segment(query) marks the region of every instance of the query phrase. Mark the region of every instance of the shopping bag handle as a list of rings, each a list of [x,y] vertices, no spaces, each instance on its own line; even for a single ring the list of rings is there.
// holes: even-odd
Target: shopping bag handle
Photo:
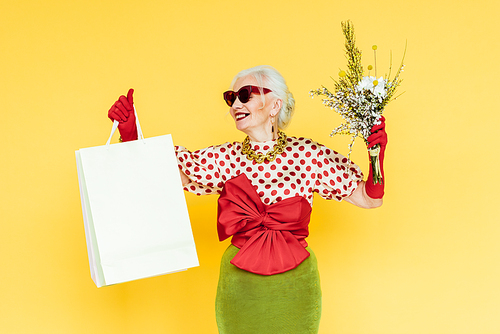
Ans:
[[[145,144],[144,140],[144,137],[142,131],[137,114],[135,107],[135,105],[133,105],[136,122],[136,124],[138,135],[138,139],[141,139]],[[118,127],[119,123],[117,120],[114,120],[112,128],[111,133],[106,143],[106,146],[109,146],[111,141],[111,139],[115,132]]]

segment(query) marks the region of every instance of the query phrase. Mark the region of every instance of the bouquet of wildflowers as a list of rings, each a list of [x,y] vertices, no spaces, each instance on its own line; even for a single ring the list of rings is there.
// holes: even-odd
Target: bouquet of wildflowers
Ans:
[[[380,118],[385,107],[394,97],[396,89],[402,81],[400,75],[404,67],[402,62],[393,79],[390,79],[390,72],[392,65],[392,58],[389,74],[383,77],[377,78],[375,62],[375,76],[363,76],[363,68],[361,64],[361,52],[355,45],[354,28],[351,21],[342,22],[342,28],[345,39],[346,56],[347,60],[347,71],[339,71],[339,79],[335,83],[335,93],[330,92],[326,87],[310,91],[311,97],[324,95],[323,104],[340,114],[346,122],[333,130],[331,136],[338,134],[347,134],[352,135],[352,140],[349,146],[349,161],[355,139],[358,136],[363,138],[366,144],[368,138],[371,134],[371,128],[376,124],[380,124]],[[377,145],[369,149],[374,183],[383,183],[379,160],[380,146]],[[376,62],[376,44],[373,48]],[[373,66],[369,65],[367,70],[372,71]]]

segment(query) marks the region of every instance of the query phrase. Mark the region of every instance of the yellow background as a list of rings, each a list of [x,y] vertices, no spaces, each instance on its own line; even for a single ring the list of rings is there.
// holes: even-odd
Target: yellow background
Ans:
[[[0,4],[0,162],[0,333],[216,333],[214,303],[220,258],[228,242],[219,243],[216,234],[216,196],[198,197],[186,194],[201,266],[184,272],[97,289],[90,278],[81,210],[74,152],[80,148],[105,144],[111,125],[106,113],[112,103],[132,86],[136,90],[135,101],[146,137],[172,133],[175,143],[196,149],[245,137],[235,129],[221,95],[238,71],[259,64],[271,64],[284,75],[297,101],[296,114],[286,134],[310,137],[347,155],[348,137],[329,138],[330,131],[340,123],[340,118],[307,93],[323,84],[332,88],[332,79],[345,64],[340,21],[353,20],[365,65],[372,63],[371,44],[378,44],[378,74],[388,69],[390,49],[396,65],[400,62],[405,42],[409,41],[401,90],[407,92],[385,110],[389,140],[385,166],[387,181],[384,207],[367,211],[347,204],[316,198],[309,241],[319,260],[324,300],[320,334],[500,333],[500,238],[498,194],[498,126],[500,122],[498,98],[500,9],[499,1],[365,1],[106,1],[2,0]],[[367,160],[362,141],[357,141],[353,158],[366,172]]]

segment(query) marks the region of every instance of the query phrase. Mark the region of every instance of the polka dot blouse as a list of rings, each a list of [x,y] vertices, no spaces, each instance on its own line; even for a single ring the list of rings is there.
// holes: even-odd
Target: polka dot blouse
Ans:
[[[348,159],[336,152],[307,138],[287,137],[288,142],[284,152],[271,162],[267,161],[259,164],[241,153],[242,143],[238,142],[226,143],[191,152],[181,146],[175,146],[179,167],[192,181],[185,186],[184,190],[200,195],[220,193],[226,181],[244,172],[265,204],[271,204],[289,197],[302,196],[308,200],[312,206],[313,192],[319,193],[323,198],[340,200],[352,194],[363,177],[361,170],[357,165],[348,163]],[[251,142],[253,149],[257,152],[264,154],[273,149],[275,141]]]

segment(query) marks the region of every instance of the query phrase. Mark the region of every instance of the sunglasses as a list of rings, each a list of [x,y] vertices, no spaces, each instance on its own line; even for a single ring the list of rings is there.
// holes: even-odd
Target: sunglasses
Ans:
[[[242,104],[243,103],[247,103],[250,99],[251,93],[258,94],[260,95],[262,89],[265,95],[266,94],[270,92],[271,92],[271,90],[267,88],[262,88],[256,86],[248,85],[241,88],[236,92],[230,90],[223,93],[223,95],[224,99],[228,106],[232,106],[238,97]]]

